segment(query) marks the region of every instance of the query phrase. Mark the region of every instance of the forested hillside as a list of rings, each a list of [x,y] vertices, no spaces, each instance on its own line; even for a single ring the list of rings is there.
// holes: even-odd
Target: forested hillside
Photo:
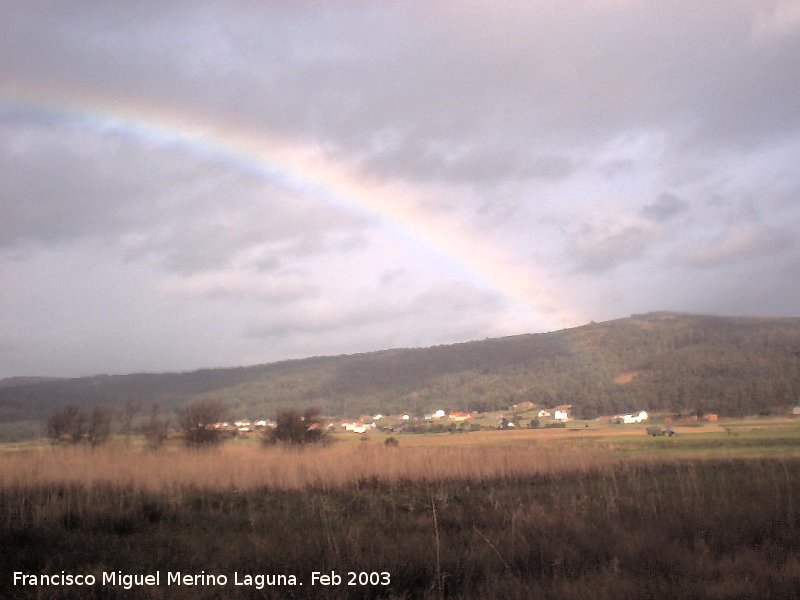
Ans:
[[[4,381],[0,387],[0,419],[6,432],[12,422],[38,422],[64,403],[127,405],[146,409],[156,402],[169,411],[197,397],[223,398],[234,416],[271,417],[280,406],[317,405],[328,415],[354,415],[377,412],[422,412],[438,406],[453,410],[491,410],[529,399],[540,405],[573,404],[576,414],[589,417],[638,408],[679,411],[701,410],[733,415],[786,411],[800,396],[800,319],[702,316],[658,312],[549,333],[523,335],[420,349],[401,349],[338,357],[321,357],[234,369],[209,369],[189,373],[143,374],[52,380]]]

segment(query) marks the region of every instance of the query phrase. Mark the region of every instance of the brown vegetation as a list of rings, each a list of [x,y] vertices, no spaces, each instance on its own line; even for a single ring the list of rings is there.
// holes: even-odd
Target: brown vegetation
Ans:
[[[521,437],[531,432],[482,432],[464,435],[403,435],[400,447],[386,447],[376,435],[363,444],[353,437],[329,447],[276,445],[264,448],[251,439],[203,449],[168,445],[159,451],[113,444],[93,449],[88,445],[49,446],[0,454],[0,562],[6,570],[31,573],[123,571],[127,573],[181,572],[295,574],[304,586],[255,589],[233,587],[93,588],[10,588],[14,598],[234,599],[245,598],[589,598],[800,598],[800,464],[794,427],[761,434],[743,426],[741,436],[688,435],[679,442],[695,456],[689,459],[666,458],[673,441],[624,436],[608,440],[551,437],[535,441]],[[391,585],[312,587],[310,572],[389,572]],[[743,451],[748,459],[698,460],[705,450],[722,444],[726,451]],[[769,449],[781,458],[756,458]]]
[[[225,452],[180,452],[162,457],[176,460],[200,479],[199,487],[181,479],[179,494],[171,493],[164,476],[178,473],[163,460],[165,470],[152,480],[147,472],[126,470],[118,480],[108,468],[120,465],[124,455],[101,451],[99,466],[91,466],[88,451],[70,448],[61,453],[67,477],[61,479],[45,461],[13,463],[4,458],[0,503],[0,560],[8,572],[99,572],[119,570],[130,573],[176,570],[189,573],[294,573],[305,586],[292,588],[185,587],[120,589],[13,588],[14,598],[287,598],[621,598],[797,598],[800,587],[800,460],[602,464],[571,469],[566,460],[556,467],[524,467],[508,449],[464,448],[427,453],[369,447],[362,456],[359,444],[333,449],[332,459],[357,459],[368,468],[350,462],[326,463],[325,467],[344,474],[326,490],[314,465],[324,457],[318,452],[278,450],[263,457],[275,470],[280,490],[261,483],[244,490],[231,484],[251,480],[252,463],[230,464],[232,478],[214,482],[203,475],[202,458],[215,476],[225,472],[223,460],[247,457]],[[389,572],[391,585],[316,587],[310,586],[310,572]],[[479,455],[485,453],[494,473],[484,473]],[[392,466],[396,469],[376,479],[368,475]],[[419,476],[404,480],[412,463]],[[23,468],[39,468],[28,476]],[[293,461],[286,472],[280,464]]]
[[[307,447],[302,450],[278,445],[266,449],[251,445],[231,445],[208,451],[171,447],[159,452],[108,447],[94,450],[70,447],[0,455],[0,487],[8,489],[60,483],[90,487],[94,485],[119,485],[154,491],[174,491],[184,489],[240,489],[266,488],[286,490],[314,487],[325,489],[342,487],[363,481],[402,482],[475,481],[587,472],[613,468],[620,460],[598,445],[591,453],[567,445],[530,442],[515,445],[414,447],[397,450],[378,444],[337,444],[328,448]]]

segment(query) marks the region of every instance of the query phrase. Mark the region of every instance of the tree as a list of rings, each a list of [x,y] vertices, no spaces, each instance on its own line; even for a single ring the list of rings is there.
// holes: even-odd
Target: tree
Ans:
[[[168,437],[169,423],[167,419],[162,416],[159,404],[153,404],[149,419],[141,428],[141,432],[145,439],[147,447],[151,449],[157,449],[162,446]]]
[[[73,444],[88,442],[93,447],[107,442],[110,437],[113,412],[109,407],[102,405],[93,406],[88,415],[75,405],[70,404],[52,414],[47,423],[47,434],[52,443]]]
[[[140,407],[138,401],[131,399],[127,399],[119,410],[118,415],[120,426],[120,433],[125,436],[129,444],[131,435],[133,431],[133,421]]]
[[[188,446],[197,447],[217,444],[222,441],[222,431],[213,426],[224,420],[227,410],[224,404],[218,399],[197,400],[179,410],[179,425],[184,437],[184,441]]]
[[[294,409],[285,409],[279,412],[276,421],[276,427],[267,434],[266,442],[271,443],[281,442],[292,445],[302,445],[324,441],[327,437],[325,424],[321,416],[321,409],[313,407],[302,412]]]
[[[86,432],[86,416],[77,406],[70,404],[52,414],[47,422],[47,434],[52,443],[78,443],[82,441]]]
[[[108,441],[111,431],[112,410],[106,406],[100,405],[95,405],[89,414],[86,435],[86,439],[93,448]]]

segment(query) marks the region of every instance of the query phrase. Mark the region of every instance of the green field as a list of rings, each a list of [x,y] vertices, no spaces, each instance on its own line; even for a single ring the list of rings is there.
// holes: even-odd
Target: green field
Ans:
[[[671,425],[678,434],[673,438],[647,436],[646,429],[651,424],[633,425],[617,425],[596,421],[572,421],[565,429],[522,429],[514,431],[484,430],[461,434],[422,434],[394,435],[402,444],[410,446],[445,445],[488,445],[538,442],[557,443],[585,446],[587,451],[597,447],[610,448],[628,458],[679,457],[700,459],[705,458],[761,457],[765,456],[800,457],[800,419],[753,418],[722,420],[715,424],[685,425]],[[371,443],[383,443],[390,434],[368,434]],[[351,442],[357,440],[358,436],[339,434],[338,439]]]

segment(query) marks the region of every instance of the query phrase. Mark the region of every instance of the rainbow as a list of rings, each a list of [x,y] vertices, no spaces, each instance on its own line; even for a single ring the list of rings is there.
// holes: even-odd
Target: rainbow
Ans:
[[[238,127],[193,116],[190,112],[101,94],[95,91],[71,91],[26,83],[7,82],[0,83],[0,107],[32,111],[67,120],[73,125],[100,132],[109,131],[124,133],[138,142],[184,149],[201,159],[229,165],[236,169],[256,174],[270,181],[278,181],[297,191],[318,195],[343,208],[374,220],[398,233],[409,242],[433,251],[448,261],[454,271],[479,288],[501,295],[521,317],[526,326],[554,329],[586,321],[543,283],[550,279],[543,271],[532,266],[521,268],[492,248],[416,204],[411,190],[398,189],[399,185],[376,182],[356,173],[353,169],[325,158],[319,149],[298,146]]]

